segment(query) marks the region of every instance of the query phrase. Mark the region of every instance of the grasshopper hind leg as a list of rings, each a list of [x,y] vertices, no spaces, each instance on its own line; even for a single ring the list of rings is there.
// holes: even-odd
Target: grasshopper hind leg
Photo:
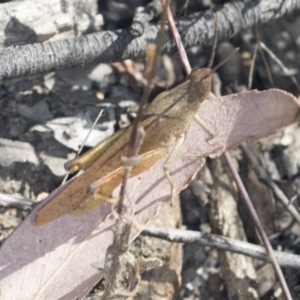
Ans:
[[[113,203],[117,201],[111,196],[115,188],[119,186],[123,178],[124,174],[124,167],[120,167],[98,180],[92,183],[87,187],[90,197],[82,203],[76,209],[71,212],[75,215],[80,215],[86,213],[91,210],[97,206],[102,202]],[[141,161],[140,163],[133,167],[130,173],[130,177],[136,176],[148,169],[158,161],[166,152],[166,150],[162,148],[158,148],[147,152],[140,155]]]
[[[97,193],[93,195],[85,201],[78,207],[71,212],[72,215],[81,215],[88,212],[103,202],[114,203],[117,201],[113,198],[102,193]]]

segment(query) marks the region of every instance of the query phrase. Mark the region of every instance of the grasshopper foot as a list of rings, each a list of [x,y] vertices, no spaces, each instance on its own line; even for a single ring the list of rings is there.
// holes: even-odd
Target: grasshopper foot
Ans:
[[[172,196],[170,205],[173,209],[176,205],[177,192],[174,186],[172,188]]]
[[[167,179],[168,180],[171,187],[171,201],[170,205],[171,207],[175,207],[175,202],[177,194],[177,191],[175,187],[174,183],[168,170],[165,166],[164,168],[164,172]]]

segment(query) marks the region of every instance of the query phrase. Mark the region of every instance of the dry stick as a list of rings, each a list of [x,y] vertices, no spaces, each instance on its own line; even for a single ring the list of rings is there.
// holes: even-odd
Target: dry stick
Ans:
[[[160,227],[150,224],[143,230],[142,234],[148,236],[154,237],[166,240],[170,242],[184,243],[189,244],[198,244],[202,246],[206,246],[214,248],[246,255],[257,259],[265,261],[269,261],[269,258],[264,247],[230,238],[214,234],[209,233],[205,233],[188,230],[172,229]],[[295,269],[300,269],[300,259],[299,255],[275,251],[275,256],[279,263],[283,267],[287,267]]]
[[[19,194],[18,193],[9,195],[1,193],[0,194],[0,205],[1,207],[12,208],[16,208],[24,210],[31,211],[35,202],[31,201],[31,200],[26,198]]]
[[[260,44],[261,41],[260,36],[258,31],[257,26],[255,26],[255,30],[256,38],[258,42],[258,49],[262,57],[263,62],[265,66],[268,78],[270,83],[273,88],[275,85],[272,73],[270,67],[270,66],[268,62],[265,54]]]
[[[285,75],[289,76],[292,80],[296,87],[300,90],[300,86],[295,76],[293,75],[298,71],[294,69],[289,69],[285,67],[281,60],[269,49],[263,42],[258,40],[256,43],[253,54],[251,62],[250,73],[249,71],[248,89],[251,89],[252,85],[253,76],[253,72],[255,67],[255,62],[257,55],[257,51],[259,47],[267,53],[274,61],[281,68]],[[267,73],[269,74],[270,72],[268,69]],[[270,83],[272,84],[271,80]]]
[[[223,154],[223,155],[241,194],[245,204],[258,231],[266,248],[268,255],[276,273],[286,299],[292,300],[292,298],[286,282],[281,269],[275,257],[274,252],[266,234],[262,227],[261,223],[255,210],[248,194],[246,190],[238,173],[235,168],[229,153],[227,152]],[[178,42],[181,43],[180,37],[176,28],[175,26],[169,29],[172,30],[176,30],[177,32],[172,35],[178,37]],[[184,51],[184,47],[182,45],[178,47],[180,57]],[[169,20],[174,18],[173,17],[171,13],[167,15],[169,23],[175,22]],[[185,67],[186,70],[191,69],[190,65],[189,67]],[[186,61],[183,57],[181,61]],[[188,65],[190,63],[187,61]],[[164,0],[161,1],[164,2]]]
[[[250,70],[249,72],[248,89],[250,90],[252,88],[253,74],[255,66],[256,57],[257,57],[258,44],[256,43],[254,50],[253,56],[251,62]]]
[[[263,242],[267,252],[270,260],[274,268],[286,299],[292,300],[290,292],[285,279],[283,275],[282,271],[276,259],[274,251],[262,226],[258,216],[252,203],[250,198],[238,173],[234,166],[233,162],[228,152],[224,153],[224,157],[227,163],[237,185],[240,192],[241,192],[244,203],[250,214],[251,218],[254,223],[257,230]]]
[[[269,187],[282,203],[295,220],[300,226],[300,216],[298,211],[295,207],[283,192],[278,186],[271,178],[264,168],[261,165],[258,161],[258,160],[253,153],[252,153],[247,145],[241,145],[240,147],[246,155],[259,179],[261,181]]]
[[[137,150],[135,146],[136,142],[136,138],[138,130],[138,127],[143,118],[143,114],[142,112],[144,107],[147,102],[151,92],[153,84],[156,69],[158,64],[158,60],[160,56],[163,43],[163,39],[165,30],[164,24],[166,20],[166,8],[164,8],[163,13],[161,17],[161,29],[157,37],[156,46],[153,62],[152,66],[149,66],[149,73],[146,69],[147,84],[144,90],[137,114],[137,116],[133,122],[132,129],[129,142],[128,143],[128,158],[133,157],[137,155],[136,150]],[[121,186],[120,193],[120,199],[118,203],[117,209],[117,213],[121,214],[123,206],[125,196],[126,184],[129,177],[130,170],[131,169],[127,168],[124,170],[124,174]],[[152,55],[150,59],[152,63]],[[148,65],[145,66],[148,68]],[[153,53],[150,54],[153,55]]]
[[[190,74],[192,70],[190,65],[183,45],[181,41],[181,39],[174,21],[170,7],[167,4],[167,13],[168,23],[170,30],[172,36],[175,42],[177,48],[179,52],[179,56],[185,70],[186,75],[187,74]],[[167,0],[161,0],[164,6],[165,5],[166,5]]]
[[[74,38],[69,38],[50,42],[33,44],[21,46],[13,46],[1,49],[0,60],[0,80],[43,73],[95,63],[107,63],[140,57],[144,57],[146,48],[149,41],[155,40],[159,30],[159,26],[155,24],[148,27],[145,31],[144,35],[134,41],[128,30],[103,31]],[[272,0],[256,1],[254,6],[252,0],[244,0],[242,1],[232,1],[223,5],[219,11],[226,17],[220,28],[219,36],[223,39],[229,38],[244,29],[252,28],[256,24],[262,24],[280,17],[289,13],[300,9],[300,1]],[[208,11],[196,13],[185,18],[180,18],[178,22],[184,42],[184,46],[188,47],[197,46],[204,43],[211,38],[209,32],[209,28],[213,26],[214,22],[213,17],[215,13],[211,10],[206,10]],[[164,53],[171,53],[175,50],[171,43],[169,35],[166,35],[166,42],[163,47]],[[202,34],[198,34],[201,30]]]
[[[143,35],[145,30],[148,25],[149,21],[156,17],[161,13],[163,9],[160,0],[153,0],[144,7],[138,7],[136,8],[132,23],[130,28],[130,32],[133,37],[139,37]]]
[[[250,161],[252,166],[260,180],[272,189],[274,193],[283,204],[296,221],[300,226],[300,216],[298,211],[278,186],[271,178],[265,170],[266,169],[262,168],[257,159],[250,150],[246,144],[240,146]],[[292,71],[284,66],[284,65],[280,60],[264,43],[260,41],[260,47],[267,52],[270,57],[274,60],[283,71],[286,75],[291,76],[292,80],[298,89],[300,90],[300,87]],[[248,88],[251,89],[253,72],[258,46],[258,42],[255,47],[253,57],[249,74],[249,81]]]
[[[300,91],[300,86],[295,76],[294,77],[295,71],[290,69],[286,68],[277,56],[262,42],[260,42],[260,47],[268,53],[270,57],[274,60],[287,76],[290,76],[293,82]]]

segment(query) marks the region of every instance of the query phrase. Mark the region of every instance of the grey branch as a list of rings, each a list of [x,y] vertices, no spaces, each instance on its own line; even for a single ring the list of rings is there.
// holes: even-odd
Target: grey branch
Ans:
[[[162,7],[161,0],[153,0],[144,7],[139,7],[136,9],[132,24],[130,28],[130,32],[133,37],[138,37],[142,35],[148,25],[148,22],[159,15],[162,11]]]
[[[152,25],[147,28],[142,36],[135,39],[131,36],[129,30],[105,31],[75,38],[70,38],[42,44],[36,44],[21,46],[13,46],[1,49],[0,60],[0,80],[18,77],[28,75],[40,74],[48,72],[82,66],[89,64],[104,62],[107,63],[141,57],[145,55],[146,46],[150,43],[155,43],[157,34],[159,30],[159,25]],[[228,3],[220,8],[220,21],[219,38],[223,40],[231,37],[244,29],[250,28],[256,24],[268,22],[300,8],[300,0],[266,0],[262,1],[256,0],[245,0]],[[180,18],[177,23],[178,29],[186,48],[202,44],[208,45],[212,42],[214,31],[215,10],[207,10],[209,11],[193,14],[184,18]],[[164,41],[163,52],[172,54],[176,52],[176,48],[169,33],[166,33]]]
[[[208,246],[223,250],[229,251],[246,255],[260,260],[269,261],[268,257],[264,248],[256,245],[241,241],[217,235],[185,230],[171,229],[161,228],[153,225],[149,225],[141,234],[146,235],[166,240],[171,242],[188,243],[193,243],[198,244],[204,246]],[[298,269],[300,268],[300,256],[282,252],[274,251],[276,258],[278,262],[281,267],[286,267]]]
[[[31,210],[34,204],[34,202],[26,198],[19,194],[8,195],[6,194],[0,193],[0,206],[10,208],[17,208],[25,210]]]

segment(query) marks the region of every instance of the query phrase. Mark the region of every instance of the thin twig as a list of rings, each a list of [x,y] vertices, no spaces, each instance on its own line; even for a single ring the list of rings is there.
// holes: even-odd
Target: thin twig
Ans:
[[[299,225],[300,225],[300,216],[298,211],[295,207],[278,186],[271,178],[264,168],[261,165],[258,161],[254,154],[250,151],[249,147],[245,144],[244,144],[240,146],[243,151],[249,160],[252,166],[260,181],[261,181],[265,184],[272,189],[273,192],[286,208],[287,210],[292,216]]]
[[[241,179],[238,173],[228,152],[223,155],[235,181],[242,196],[244,203],[259,234],[262,240],[267,252],[274,269],[279,281],[284,294],[287,300],[292,300],[292,298],[287,284],[277,260],[273,249],[263,228],[258,216],[249,196]]]
[[[169,26],[172,37],[175,42],[177,48],[179,52],[179,56],[181,60],[182,64],[185,69],[186,74],[190,74],[192,70],[190,65],[188,59],[186,52],[182,43],[181,38],[176,27],[174,19],[170,8],[167,0],[162,0],[163,5],[166,6],[167,4],[167,12],[168,26]]]
[[[279,58],[262,42],[260,42],[260,44],[261,48],[265,50],[269,55],[278,65],[283,71],[287,76],[290,76],[293,82],[300,91],[300,86],[295,76],[294,77],[295,71],[296,70],[286,68]]]
[[[252,87],[253,77],[253,73],[254,71],[256,58],[257,56],[258,44],[256,43],[254,50],[253,56],[251,62],[250,70],[249,72],[248,87],[249,91]]]
[[[16,208],[26,210],[31,210],[33,206],[35,203],[29,199],[23,197],[22,195],[18,194],[7,195],[7,194],[0,193],[0,204],[2,207],[11,208]]]
[[[59,40],[51,42],[20,46],[13,46],[1,49],[0,62],[0,80],[44,73],[96,63],[107,63],[140,57],[144,57],[148,43],[155,40],[160,30],[160,25],[152,25],[147,28],[142,36],[134,40],[127,29],[123,30],[109,31],[103,31],[79,37]],[[251,28],[256,24],[262,24],[283,16],[293,11],[299,10],[300,6],[300,1],[290,1],[286,6],[287,0],[271,0],[257,1],[253,6],[253,0],[245,0],[241,1],[234,1],[224,4],[220,10],[220,16],[222,20],[219,31],[219,35],[222,40],[231,37],[244,29]],[[205,12],[200,12],[180,19],[176,22],[183,40],[183,45],[188,48],[200,45],[204,43],[209,44],[213,35],[210,29],[213,25],[215,12],[212,9]],[[175,48],[171,40],[170,35],[166,35],[164,42],[163,49],[163,53],[174,53]]]
[[[136,146],[137,142],[137,137],[138,133],[139,125],[142,120],[143,116],[143,109],[149,98],[153,85],[156,69],[158,64],[158,60],[160,56],[163,43],[163,39],[165,31],[165,27],[161,25],[161,29],[157,37],[156,45],[155,50],[155,54],[153,54],[153,47],[148,47],[149,51],[149,57],[151,61],[151,66],[146,64],[146,74],[147,84],[144,90],[139,106],[137,113],[137,116],[133,122],[130,137],[128,144],[128,158],[136,156],[138,150]],[[121,214],[124,202],[127,181],[129,177],[130,173],[130,168],[124,168],[124,175],[121,186],[120,195],[120,199],[118,204],[117,213]],[[165,5],[161,18],[161,24],[164,24],[166,20],[166,7]]]
[[[265,67],[269,81],[272,87],[276,86],[275,85],[273,77],[270,66],[267,59],[265,54],[262,48],[260,43],[261,41],[260,36],[256,25],[255,29],[256,37],[257,41],[258,49],[260,53]]]
[[[162,6],[160,0],[153,0],[144,7],[140,7],[136,8],[131,27],[130,28],[130,32],[133,37],[140,37],[144,32],[147,26],[149,21],[158,16],[162,11]]]
[[[214,234],[209,233],[205,233],[187,230],[173,229],[158,227],[154,225],[150,224],[143,230],[142,234],[166,240],[170,242],[182,243],[189,244],[198,244],[202,246],[207,246],[227,251],[238,253],[249,256],[253,258],[270,262],[268,255],[264,247],[245,242],[222,236]],[[283,267],[287,267],[295,269],[300,269],[300,259],[299,255],[275,251],[275,256],[279,263]]]
[[[236,183],[244,201],[244,203],[249,212],[254,223],[262,239],[269,257],[276,273],[278,277],[279,281],[286,299],[291,300],[291,295],[284,277],[282,271],[279,266],[275,256],[272,247],[262,226],[257,214],[255,210],[248,194],[236,169],[235,168],[229,153],[227,152],[223,154],[224,158]],[[173,18],[172,14],[168,14],[168,19],[169,23],[171,23],[169,19]],[[183,47],[183,45],[179,45],[179,55],[180,55],[182,51],[180,51]],[[172,34],[175,36],[179,36],[178,32]],[[188,66],[184,68],[187,70],[192,69]],[[174,28],[170,28],[170,30],[177,30],[175,26]],[[182,61],[186,61],[183,59],[182,57]],[[180,43],[180,38],[179,41]]]

